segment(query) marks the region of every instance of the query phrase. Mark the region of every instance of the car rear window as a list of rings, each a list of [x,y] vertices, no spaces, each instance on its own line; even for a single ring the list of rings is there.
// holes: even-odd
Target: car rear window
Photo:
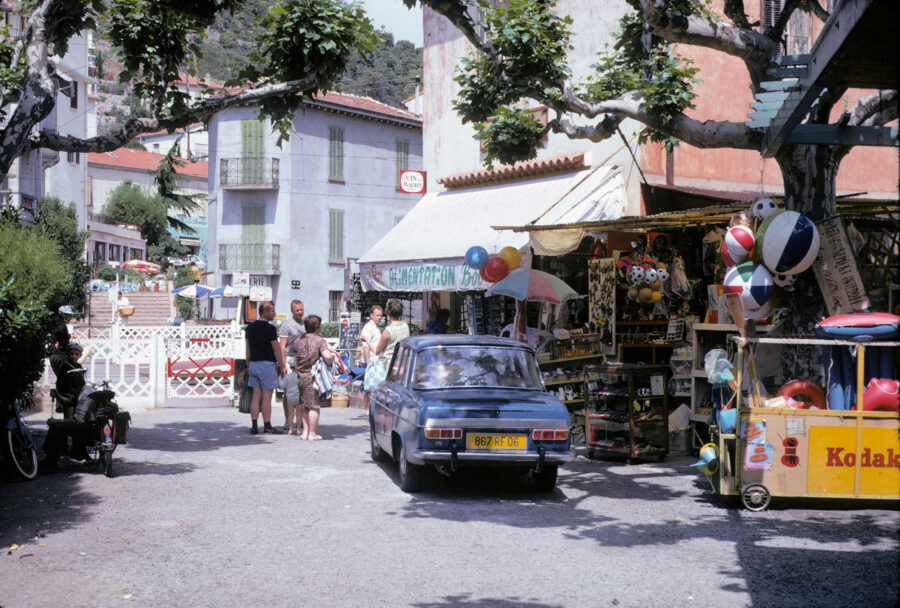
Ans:
[[[438,346],[426,348],[417,353],[411,386],[415,389],[433,389],[479,387],[528,389],[543,390],[539,372],[532,353],[524,349],[489,346],[463,345],[465,346]]]

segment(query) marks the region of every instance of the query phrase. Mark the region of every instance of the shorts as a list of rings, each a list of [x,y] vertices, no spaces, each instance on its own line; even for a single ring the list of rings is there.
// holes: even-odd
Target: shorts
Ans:
[[[278,388],[278,376],[276,363],[272,361],[249,361],[249,372],[247,385],[252,388],[260,388],[264,390],[272,390]]]

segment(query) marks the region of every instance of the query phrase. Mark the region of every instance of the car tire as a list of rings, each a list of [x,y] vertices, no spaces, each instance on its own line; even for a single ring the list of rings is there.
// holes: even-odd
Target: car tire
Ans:
[[[532,469],[531,472],[531,482],[533,487],[536,491],[548,493],[553,491],[556,485],[558,472],[558,465],[545,465],[540,473]]]
[[[420,489],[424,478],[425,467],[420,465],[416,465],[408,461],[405,444],[402,445],[399,461],[399,478],[401,490],[408,493],[413,493]]]
[[[377,443],[375,435],[374,427],[370,422],[370,454],[373,461],[379,463],[386,462],[390,459],[387,454]]]

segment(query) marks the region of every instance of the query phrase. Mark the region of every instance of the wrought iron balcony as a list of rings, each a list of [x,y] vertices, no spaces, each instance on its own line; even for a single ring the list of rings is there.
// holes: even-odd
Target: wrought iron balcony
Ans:
[[[224,188],[245,189],[277,189],[279,185],[279,159],[265,156],[250,156],[234,158],[220,158],[219,179],[220,186]]]
[[[248,244],[219,244],[219,269],[223,272],[248,272],[271,273],[280,271],[280,244],[252,243]]]

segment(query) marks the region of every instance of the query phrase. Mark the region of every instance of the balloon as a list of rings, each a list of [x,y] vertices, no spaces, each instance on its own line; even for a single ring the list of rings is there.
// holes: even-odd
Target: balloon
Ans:
[[[484,267],[485,275],[490,282],[497,282],[503,279],[509,272],[508,264],[504,259],[498,256],[490,257]]]
[[[485,268],[482,268],[478,270],[479,275],[484,282],[491,282],[488,278],[485,272]]]
[[[518,267],[521,262],[521,255],[519,251],[513,247],[508,246],[501,249],[498,256],[502,258],[507,262],[508,270],[512,270]]]
[[[488,260],[488,253],[483,247],[477,246],[472,246],[466,251],[465,258],[466,262],[469,267],[475,270],[480,270],[485,267],[485,265]]]

